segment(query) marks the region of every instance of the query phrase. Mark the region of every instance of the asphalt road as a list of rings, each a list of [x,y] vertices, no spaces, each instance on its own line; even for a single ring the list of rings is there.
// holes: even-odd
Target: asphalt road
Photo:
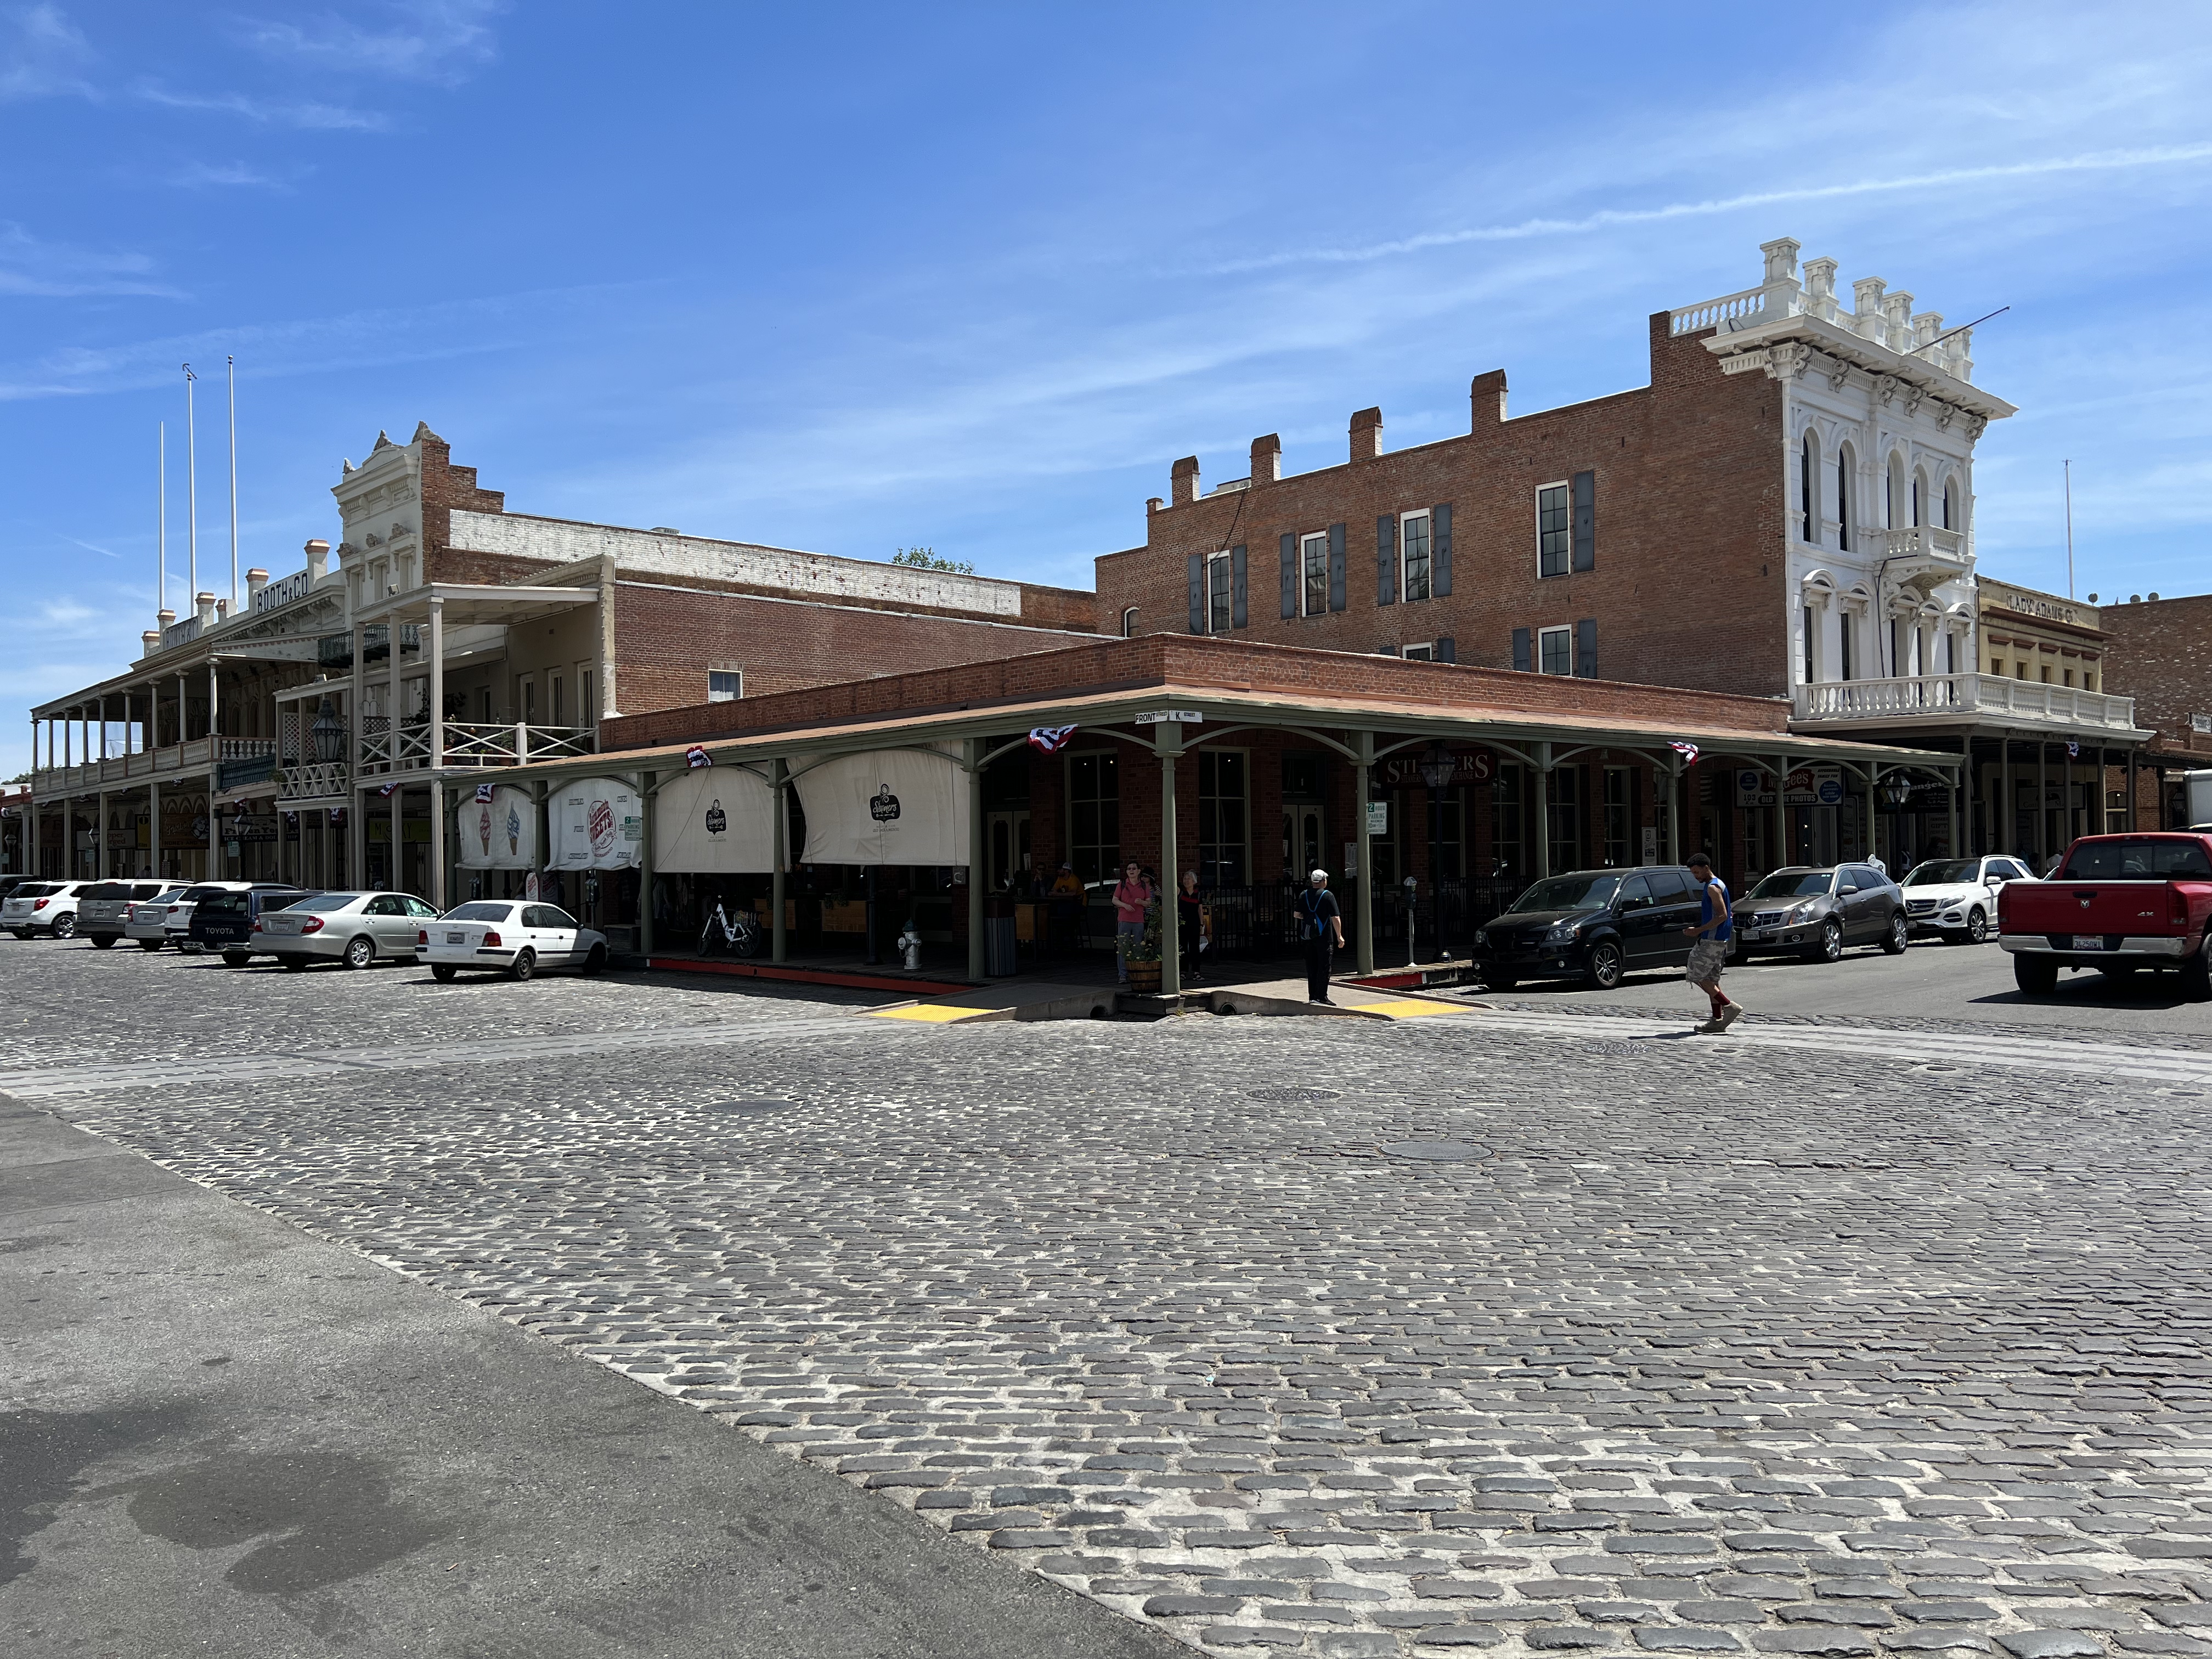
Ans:
[[[2160,1035],[2212,1036],[2212,1005],[2186,1002],[2177,975],[2146,973],[2120,983],[2093,972],[2063,974],[2053,996],[2029,997],[2015,988],[2010,957],[1993,942],[1976,946],[1916,940],[1903,956],[1892,957],[1874,946],[1855,947],[1833,965],[1768,957],[1727,969],[1723,981],[1731,995],[1752,1012],[1802,1016],[1911,1019]],[[1631,975],[1613,992],[1601,993],[1562,981],[1526,981],[1507,994],[1480,994],[1483,1000],[1502,1005],[1540,1006],[1559,1002],[1683,1012],[1686,1019],[1702,1018],[1708,1008],[1703,994],[1685,984],[1677,971]]]

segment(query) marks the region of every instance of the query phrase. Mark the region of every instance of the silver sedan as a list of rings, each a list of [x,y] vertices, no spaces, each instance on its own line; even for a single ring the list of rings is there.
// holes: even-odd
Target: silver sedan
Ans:
[[[301,970],[316,960],[335,961],[349,969],[366,968],[377,960],[416,962],[417,934],[426,921],[435,920],[439,912],[424,901],[403,892],[319,892],[261,917],[256,923],[257,949],[272,954],[287,969]]]

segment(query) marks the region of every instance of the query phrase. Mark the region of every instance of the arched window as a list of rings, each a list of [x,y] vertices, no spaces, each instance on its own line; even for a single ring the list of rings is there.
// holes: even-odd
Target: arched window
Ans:
[[[1133,606],[1125,609],[1121,615],[1121,633],[1123,637],[1134,637],[1139,608]]]
[[[1838,526],[1838,549],[1844,550],[1850,550],[1851,526],[1850,495],[1851,450],[1847,444],[1838,448],[1837,464],[1837,499],[1836,517]]]
[[[1917,527],[1924,522],[1924,504],[1927,495],[1927,480],[1925,471],[1917,468],[1912,477],[1911,510],[1911,523]]]
[[[1956,507],[1957,483],[1955,479],[1946,479],[1942,498],[1942,526],[1948,530],[1958,529]]]
[[[1819,526],[1816,503],[1816,468],[1813,434],[1809,428],[1803,434],[1801,453],[1801,538],[1808,544],[1817,544]]]
[[[1886,473],[1885,517],[1887,528],[1893,529],[1905,526],[1907,520],[1905,515],[1910,509],[1904,461],[1899,452],[1892,451]]]

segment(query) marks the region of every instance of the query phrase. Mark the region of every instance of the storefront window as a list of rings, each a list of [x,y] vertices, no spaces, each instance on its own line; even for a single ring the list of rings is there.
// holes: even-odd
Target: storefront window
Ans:
[[[1109,751],[1073,755],[1068,761],[1068,791],[1070,859],[1079,878],[1086,883],[1114,879],[1120,864],[1118,756]]]
[[[1572,871],[1581,866],[1583,805],[1580,769],[1562,766],[1550,775],[1547,795],[1547,837],[1551,871],[1556,873]]]
[[[1522,881],[1533,875],[1533,861],[1528,854],[1524,806],[1526,783],[1524,769],[1517,764],[1501,764],[1492,785],[1493,874]]]
[[[1202,750],[1199,756],[1200,793],[1200,878],[1203,887],[1242,886],[1249,882],[1249,756],[1240,751]]]
[[[1608,765],[1604,771],[1603,828],[1605,863],[1609,866],[1626,866],[1638,863],[1634,845],[1632,779],[1629,767]]]

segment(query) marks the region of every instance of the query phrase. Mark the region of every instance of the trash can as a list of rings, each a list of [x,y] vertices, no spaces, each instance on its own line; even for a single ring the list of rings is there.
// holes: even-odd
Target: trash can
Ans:
[[[984,922],[985,964],[987,975],[997,977],[1011,976],[1018,972],[1017,922],[1013,916],[988,916]]]

